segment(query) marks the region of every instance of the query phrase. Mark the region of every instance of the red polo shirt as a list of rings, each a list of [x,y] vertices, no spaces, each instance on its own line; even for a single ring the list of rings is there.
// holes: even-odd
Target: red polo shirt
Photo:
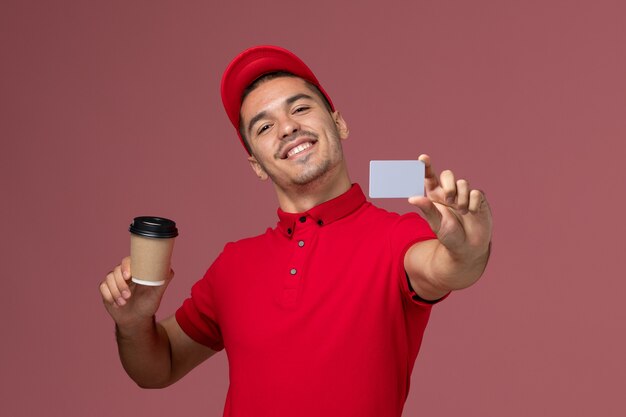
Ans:
[[[407,283],[403,265],[404,254],[412,243],[435,237],[425,221],[416,214],[397,215],[367,203],[359,185],[353,185],[349,191],[304,213],[292,214],[278,210],[279,221],[276,227],[259,236],[227,244],[204,277],[193,286],[190,296],[176,313],[177,322],[190,337],[214,350],[226,349],[229,362],[230,383],[224,414],[229,417],[289,416],[400,417],[408,393],[410,377],[432,306],[414,299]]]

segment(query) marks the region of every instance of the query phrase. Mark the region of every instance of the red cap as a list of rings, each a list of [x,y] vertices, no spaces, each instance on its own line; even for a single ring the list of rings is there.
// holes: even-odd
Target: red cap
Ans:
[[[313,73],[300,58],[286,49],[274,46],[256,46],[242,52],[230,63],[223,75],[221,82],[221,94],[224,107],[229,118],[236,130],[241,143],[246,147],[239,131],[240,113],[243,92],[246,88],[262,75],[278,71],[285,71],[304,79],[317,87],[327,100],[334,112],[334,106],[330,98]]]

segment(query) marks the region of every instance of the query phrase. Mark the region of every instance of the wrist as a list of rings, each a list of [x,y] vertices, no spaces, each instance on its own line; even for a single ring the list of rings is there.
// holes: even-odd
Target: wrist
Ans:
[[[115,327],[115,331],[118,339],[122,338],[125,339],[133,338],[138,336],[148,334],[156,330],[156,320],[155,316],[151,316],[153,317],[141,318],[137,320],[120,322],[116,322]]]
[[[474,247],[461,246],[457,248],[450,248],[442,245],[440,247],[446,251],[448,256],[453,263],[470,267],[476,265],[485,264],[489,257],[491,248],[491,240],[485,245],[481,245],[480,247],[472,246]]]
[[[465,251],[461,253],[452,251],[444,247],[445,255],[437,258],[441,261],[437,263],[437,271],[433,276],[437,276],[442,288],[449,290],[458,290],[469,287],[479,279],[485,270],[490,254],[491,243],[481,250]]]

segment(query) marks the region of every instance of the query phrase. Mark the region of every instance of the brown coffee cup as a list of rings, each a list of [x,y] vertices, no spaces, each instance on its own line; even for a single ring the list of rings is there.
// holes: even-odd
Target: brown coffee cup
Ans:
[[[175,222],[171,220],[159,217],[143,216],[134,219],[129,228],[131,235],[131,271],[132,281],[138,284],[152,286],[159,286],[165,283],[169,275],[171,267],[171,259],[175,238],[178,234]]]

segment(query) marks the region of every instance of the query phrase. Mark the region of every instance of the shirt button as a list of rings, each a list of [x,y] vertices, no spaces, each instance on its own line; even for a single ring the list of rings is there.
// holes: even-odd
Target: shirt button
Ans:
[[[303,216],[299,218],[299,220],[302,224],[303,223],[306,221],[306,217],[304,216]]]
[[[295,275],[297,272],[298,271],[294,268],[293,267],[290,271],[290,272],[291,275]]]
[[[287,231],[288,234],[291,234],[292,232],[291,228],[288,228]]]
[[[323,221],[321,220],[322,219],[318,220],[317,224],[321,226],[323,225]]]
[[[302,240],[301,239],[298,243],[299,247],[303,247],[305,244],[306,243]]]

